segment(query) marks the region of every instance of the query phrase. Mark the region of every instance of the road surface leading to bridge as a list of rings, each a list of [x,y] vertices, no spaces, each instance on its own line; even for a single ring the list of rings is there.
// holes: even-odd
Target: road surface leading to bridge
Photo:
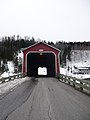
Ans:
[[[0,100],[0,120],[90,120],[90,97],[74,89],[74,88],[60,82],[57,79],[53,78],[46,78],[42,77],[44,78],[38,78],[38,81],[36,82],[31,81],[27,81],[22,84],[12,91],[10,92]]]

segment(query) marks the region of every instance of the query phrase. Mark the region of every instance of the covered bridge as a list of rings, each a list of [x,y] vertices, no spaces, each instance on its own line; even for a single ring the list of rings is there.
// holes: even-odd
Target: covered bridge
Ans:
[[[24,49],[23,51],[24,55],[23,66],[23,73],[28,74],[26,75],[31,77],[34,76],[39,76],[38,71],[40,67],[42,68],[46,68],[47,72],[48,73],[44,75],[46,76],[53,77],[58,77],[58,76],[60,73],[60,61],[59,57],[60,53],[59,49],[56,48],[43,42],[38,42],[40,43],[37,43],[29,47]]]

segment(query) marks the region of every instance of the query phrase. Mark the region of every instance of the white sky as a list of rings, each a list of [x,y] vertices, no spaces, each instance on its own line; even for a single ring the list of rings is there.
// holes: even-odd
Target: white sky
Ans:
[[[90,0],[0,0],[0,36],[7,35],[18,35],[23,36],[27,35],[32,37],[33,35],[35,38],[35,39],[39,38],[43,40],[51,41],[55,42],[56,41],[63,41],[61,40],[68,41],[90,41]]]

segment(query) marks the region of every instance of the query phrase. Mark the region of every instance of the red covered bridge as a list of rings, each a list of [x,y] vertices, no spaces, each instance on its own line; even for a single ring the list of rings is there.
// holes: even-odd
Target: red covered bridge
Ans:
[[[24,55],[23,66],[23,73],[27,74],[27,76],[38,76],[38,69],[39,67],[43,67],[47,68],[47,74],[46,76],[54,77],[58,77],[58,76],[60,73],[60,61],[59,57],[60,53],[59,49],[56,48],[43,42],[38,42],[40,43],[37,43],[29,47],[24,49],[23,51]]]

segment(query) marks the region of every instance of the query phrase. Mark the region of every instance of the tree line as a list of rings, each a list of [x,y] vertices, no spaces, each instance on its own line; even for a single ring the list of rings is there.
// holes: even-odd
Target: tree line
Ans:
[[[14,60],[14,54],[22,48],[25,48],[30,46],[31,45],[35,44],[37,41],[37,39],[36,41],[34,37],[33,37],[30,39],[29,37],[23,38],[23,39],[18,36],[17,37],[15,40],[15,36],[13,37],[6,36],[2,38],[0,42],[0,61],[3,60],[4,62],[7,61]],[[45,40],[41,40],[44,42],[57,48],[61,51],[60,58],[61,65],[62,64],[66,62],[66,58],[70,60],[71,60],[71,58],[70,54],[71,50],[78,50],[87,49],[85,50],[89,49],[90,51],[90,42],[69,42],[69,43],[61,41],[55,42],[57,43],[51,42],[46,42]]]

